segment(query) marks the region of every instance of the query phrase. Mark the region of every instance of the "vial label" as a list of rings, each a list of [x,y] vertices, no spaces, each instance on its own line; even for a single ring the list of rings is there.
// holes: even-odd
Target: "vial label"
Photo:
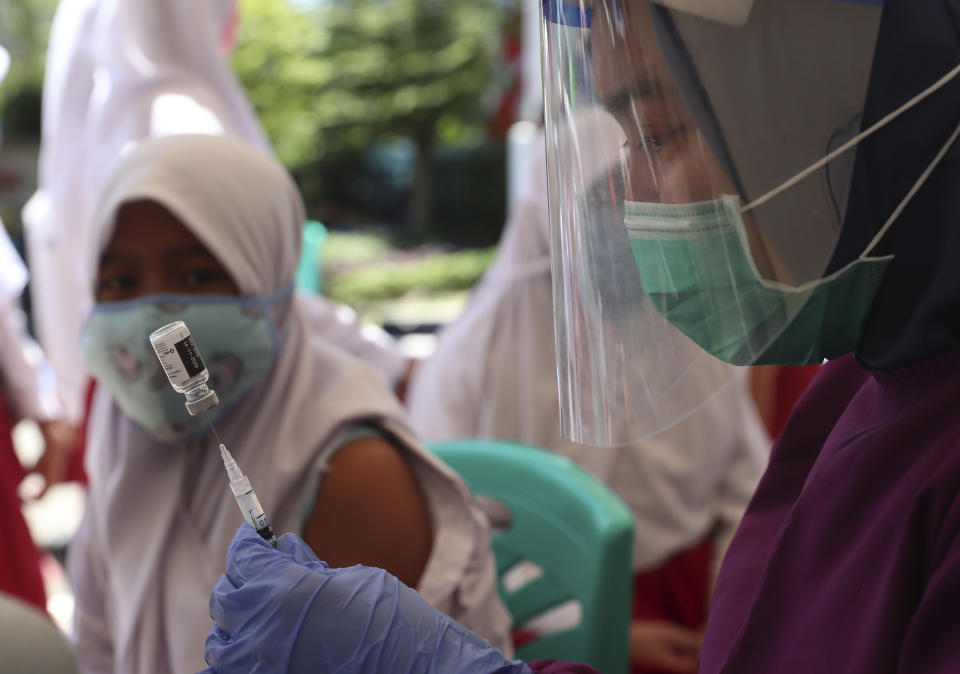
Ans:
[[[188,378],[192,378],[204,370],[204,365],[198,349],[191,336],[188,335],[186,338],[178,342],[174,346],[186,370]]]
[[[151,336],[151,342],[165,372],[171,384],[175,387],[179,386],[204,370],[204,365],[198,349],[185,326],[180,326],[162,337]]]

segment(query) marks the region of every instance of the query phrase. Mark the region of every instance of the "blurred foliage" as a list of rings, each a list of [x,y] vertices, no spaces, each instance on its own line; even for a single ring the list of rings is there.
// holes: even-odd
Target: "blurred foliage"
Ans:
[[[373,253],[377,249],[390,251],[386,240],[373,235],[331,233],[324,251],[324,267],[326,271],[323,283],[325,295],[352,306],[363,306],[376,301],[394,299],[413,293],[428,295],[471,289],[494,259],[496,248],[465,250],[454,252],[435,252],[424,255],[402,256],[398,259]],[[348,260],[352,262],[364,261],[349,265]]]
[[[40,106],[45,58],[50,26],[58,0],[1,0],[0,5],[0,44],[10,52],[11,60],[10,70],[0,89],[0,114],[5,134],[21,136],[38,136],[40,129]]]
[[[433,153],[432,178],[434,189],[430,226],[421,232],[413,232],[403,227],[410,197],[411,175],[410,150],[405,153],[376,145],[362,157],[333,159],[324,164],[321,171],[299,171],[295,174],[311,215],[336,229],[363,227],[376,223],[389,229],[398,245],[406,247],[429,242],[442,242],[458,247],[482,247],[495,244],[499,240],[506,210],[506,160],[504,144],[487,143],[477,146],[441,146]]]
[[[481,140],[486,112],[482,101],[491,88],[493,63],[504,17],[493,0],[354,0],[307,5],[273,0],[244,0],[240,39],[232,61],[282,162],[296,174],[309,205],[344,193],[341,175],[357,177],[359,172],[340,168],[363,164],[362,157],[375,142],[403,138],[413,143],[412,180],[401,207],[409,233],[422,237],[427,234],[434,210],[434,144]]]
[[[493,245],[500,239],[507,209],[506,198],[506,148],[504,144],[489,143],[479,148],[444,148],[437,152],[435,163],[436,196],[434,200],[433,227],[427,232],[442,240],[462,247],[479,247]]]
[[[361,152],[377,138],[394,135],[413,139],[424,136],[449,141],[476,134],[483,117],[481,99],[490,86],[492,61],[499,34],[500,15],[490,0],[352,0],[308,7],[277,0],[244,0],[240,38],[232,61],[282,161],[291,169],[340,154]]]
[[[376,233],[356,231],[357,232],[329,232],[324,242],[322,252],[324,269],[336,269],[373,261],[384,256],[392,249],[389,240],[385,235]]]
[[[408,243],[440,238],[462,245],[487,245],[496,240],[503,222],[505,195],[503,148],[483,143],[497,48],[515,0],[241,0],[240,38],[232,62],[282,161],[297,177],[312,216],[343,224],[378,222],[392,225],[415,224],[402,233]],[[0,0],[0,43],[12,53],[12,68],[0,91],[0,112],[6,134],[32,137],[39,133],[43,68],[49,31],[57,0]],[[385,167],[381,157],[392,147],[408,147],[407,156]],[[439,223],[450,225],[442,232]]]

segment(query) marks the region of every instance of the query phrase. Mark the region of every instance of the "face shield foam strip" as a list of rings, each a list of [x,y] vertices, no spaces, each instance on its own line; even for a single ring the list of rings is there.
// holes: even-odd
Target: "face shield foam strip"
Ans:
[[[592,9],[586,6],[565,4],[562,2],[556,2],[549,0],[545,0],[542,4],[544,16],[548,22],[572,28],[578,28],[589,29],[591,25]]]

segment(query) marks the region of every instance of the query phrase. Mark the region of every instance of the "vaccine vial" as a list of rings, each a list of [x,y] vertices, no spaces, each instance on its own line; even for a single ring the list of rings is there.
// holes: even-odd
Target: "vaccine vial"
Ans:
[[[184,321],[176,321],[158,329],[149,335],[149,339],[169,381],[173,388],[186,396],[185,406],[192,416],[218,405],[219,400],[216,393],[207,386],[209,375],[198,349]]]

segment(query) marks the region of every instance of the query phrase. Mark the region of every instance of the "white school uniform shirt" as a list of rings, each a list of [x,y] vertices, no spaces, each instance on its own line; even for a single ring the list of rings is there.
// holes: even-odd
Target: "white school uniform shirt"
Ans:
[[[63,411],[57,393],[56,381],[51,367],[39,345],[29,334],[26,315],[22,308],[21,297],[28,279],[27,271],[4,227],[0,221],[0,395],[14,419],[28,418],[38,421],[47,421],[60,418]]]

